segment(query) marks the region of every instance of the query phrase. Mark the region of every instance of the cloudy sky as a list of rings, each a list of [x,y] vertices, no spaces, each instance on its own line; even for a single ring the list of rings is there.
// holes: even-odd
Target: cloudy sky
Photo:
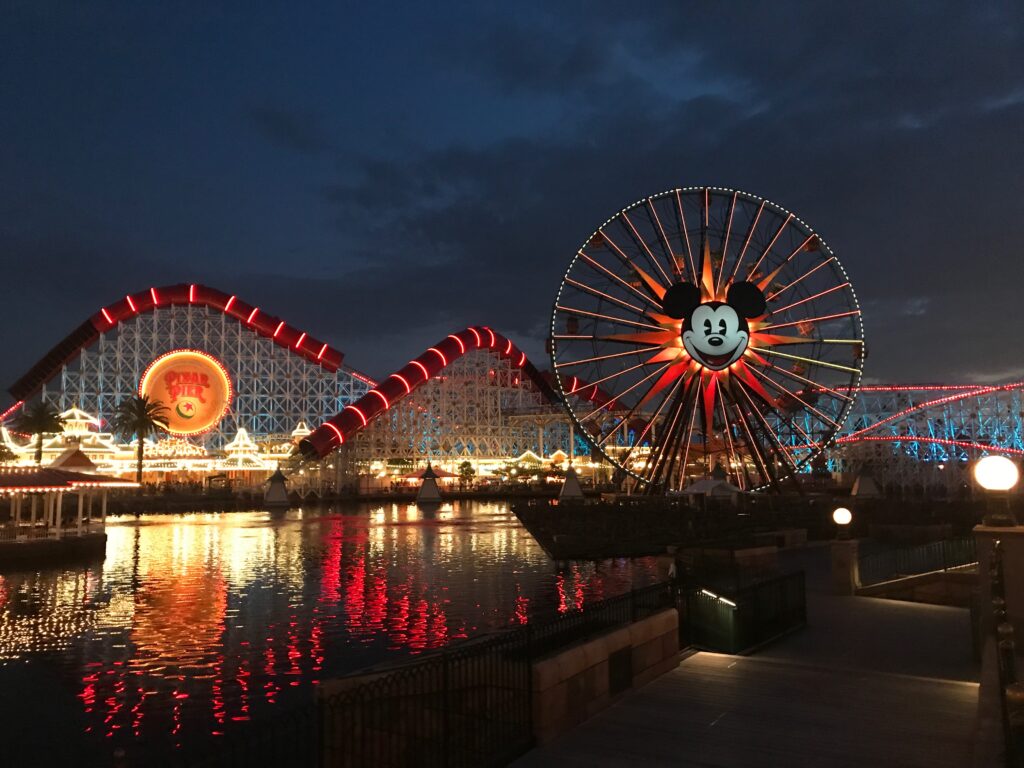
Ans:
[[[97,308],[155,283],[202,282],[239,295],[344,350],[348,364],[384,376],[454,329],[484,322],[518,340],[544,368],[543,337],[555,290],[573,252],[597,225],[630,202],[670,187],[708,184],[741,188],[791,209],[821,233],[845,264],[864,307],[870,380],[926,382],[1001,380],[1024,376],[1024,308],[1024,3],[837,3],[260,3],[256,14],[251,3],[58,3],[45,0],[5,0],[0,25],[0,349],[0,379],[5,387]]]

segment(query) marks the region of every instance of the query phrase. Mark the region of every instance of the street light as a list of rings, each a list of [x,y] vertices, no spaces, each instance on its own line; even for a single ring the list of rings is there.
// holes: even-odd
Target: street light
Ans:
[[[842,507],[837,507],[832,514],[832,518],[838,529],[838,539],[847,539],[849,536],[848,531],[848,527],[852,521],[852,513],[848,508]]]
[[[990,501],[986,501],[986,513],[984,523],[989,526],[1002,527],[1012,527],[1017,525],[1016,520],[1010,508],[1009,492],[1017,483],[1019,479],[1019,470],[1015,463],[1005,456],[995,455],[989,455],[977,461],[973,470],[975,480],[985,490],[994,493],[1005,493],[1006,507],[1005,511],[992,511]]]

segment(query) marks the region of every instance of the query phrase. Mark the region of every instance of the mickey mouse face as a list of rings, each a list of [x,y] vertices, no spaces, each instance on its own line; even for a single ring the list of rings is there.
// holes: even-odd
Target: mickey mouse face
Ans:
[[[739,282],[730,286],[726,302],[712,301],[701,304],[699,288],[689,283],[678,283],[669,288],[662,300],[663,310],[671,317],[683,320],[681,335],[684,348],[696,362],[713,371],[723,370],[740,358],[749,344],[749,327],[746,319],[762,315],[767,307],[764,295],[753,283]]]

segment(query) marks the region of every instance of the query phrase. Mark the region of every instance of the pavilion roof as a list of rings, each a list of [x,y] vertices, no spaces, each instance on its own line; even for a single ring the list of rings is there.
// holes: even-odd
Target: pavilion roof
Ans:
[[[131,488],[138,487],[137,483],[112,477],[47,467],[22,468],[0,468],[0,494],[64,491],[72,491],[91,488]]]

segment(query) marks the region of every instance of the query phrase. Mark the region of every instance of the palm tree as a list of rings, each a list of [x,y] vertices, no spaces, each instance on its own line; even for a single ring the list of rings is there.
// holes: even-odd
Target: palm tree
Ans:
[[[15,453],[4,443],[0,443],[0,465],[6,464],[12,462],[17,458]]]
[[[168,410],[160,400],[149,400],[148,395],[139,395],[120,401],[110,422],[112,429],[128,442],[134,435],[138,438],[137,455],[136,482],[141,484],[143,467],[145,438],[154,433],[167,429]]]
[[[42,456],[43,436],[47,433],[58,433],[64,431],[65,421],[55,406],[45,401],[39,401],[23,409],[13,422],[14,431],[36,436],[35,461],[37,465],[41,464]]]

